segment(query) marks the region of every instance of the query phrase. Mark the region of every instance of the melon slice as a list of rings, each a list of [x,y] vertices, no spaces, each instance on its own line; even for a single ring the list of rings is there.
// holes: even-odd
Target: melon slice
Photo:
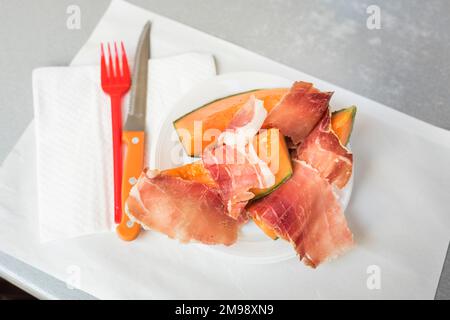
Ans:
[[[217,100],[200,107],[193,111],[174,121],[173,124],[178,134],[180,140],[186,152],[190,156],[199,157],[206,146],[214,142],[218,135],[225,130],[235,114],[246,102],[253,95],[258,99],[263,101],[268,114],[289,90],[286,88],[277,88],[275,89],[261,89],[238,94]]]
[[[340,141],[344,146],[348,144],[351,134],[353,128],[354,120],[356,115],[357,107],[353,105],[352,107],[346,108],[336,111],[332,113],[331,123],[333,131],[335,132],[338,137]]]
[[[277,188],[291,176],[293,172],[288,149],[283,136],[278,129],[262,130],[253,140],[253,146],[260,158],[267,163],[275,178],[275,184],[269,188],[261,189],[254,189],[249,190],[255,194],[254,199],[258,199],[268,194]],[[200,160],[195,162],[182,166],[162,171],[161,174],[164,175],[176,176],[186,180],[192,180],[211,185],[215,184],[207,169],[203,166],[203,162]]]
[[[255,137],[253,141],[253,146],[257,153],[259,158],[265,162],[275,177],[275,184],[269,188],[261,189],[256,188],[249,191],[255,194],[254,201],[268,194],[277,188],[292,176],[293,171],[290,158],[289,150],[285,141],[285,139],[278,129],[272,128],[267,130],[263,130],[257,135]]]
[[[271,129],[261,131],[254,139],[253,145],[260,158],[267,163],[272,172],[275,176],[275,184],[271,188],[263,189],[255,189],[251,190],[255,195],[254,201],[267,195],[276,189],[289,179],[293,173],[289,151],[284,136],[280,133],[278,129],[273,128]],[[253,218],[253,220],[256,225],[269,237],[274,240],[278,239],[277,233],[272,229],[264,224],[264,222],[257,217]]]

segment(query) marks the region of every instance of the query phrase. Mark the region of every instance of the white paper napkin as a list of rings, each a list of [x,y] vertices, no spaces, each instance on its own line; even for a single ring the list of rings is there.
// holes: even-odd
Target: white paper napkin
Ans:
[[[448,212],[448,195],[450,188],[450,133],[425,123],[358,95],[186,26],[122,1],[114,0],[89,39],[74,60],[74,64],[95,64],[98,60],[98,44],[104,39],[124,39],[128,49],[137,40],[140,30],[147,20],[152,21],[152,57],[160,57],[194,51],[213,53],[220,72],[257,71],[276,74],[290,79],[314,82],[320,89],[336,91],[332,101],[337,107],[356,103],[359,108],[352,139],[352,147],[355,157],[355,176],[353,192],[346,214],[357,243],[355,249],[337,260],[312,270],[293,259],[278,263],[259,265],[244,262],[237,257],[224,257],[197,245],[184,245],[153,232],[144,232],[135,242],[125,243],[110,232],[43,244],[37,240],[36,221],[36,205],[34,125],[30,126],[0,168],[0,249],[64,281],[72,278],[74,269],[79,270],[80,288],[100,298],[245,299],[357,298],[361,299],[434,298],[450,237],[450,216]],[[381,281],[379,289],[369,284],[378,269]]]
[[[37,172],[39,227],[42,242],[85,235],[112,230],[115,225],[113,219],[113,191],[111,121],[110,103],[108,97],[101,91],[99,67],[56,67],[36,69],[33,74],[33,83],[37,152]],[[188,53],[166,58],[149,60],[148,99],[148,108],[146,116],[147,148],[147,167],[154,158],[150,151],[152,137],[157,137],[161,124],[175,102],[193,86],[215,74],[215,67],[213,58],[210,54]],[[124,122],[127,108],[127,99],[124,99]]]
[[[78,236],[111,230],[113,225],[113,194],[111,128],[110,118],[111,114],[107,97],[101,93],[99,78],[99,68],[93,67],[62,67],[36,69],[33,74],[33,83],[37,155],[37,173],[39,226],[41,241],[47,241]]]

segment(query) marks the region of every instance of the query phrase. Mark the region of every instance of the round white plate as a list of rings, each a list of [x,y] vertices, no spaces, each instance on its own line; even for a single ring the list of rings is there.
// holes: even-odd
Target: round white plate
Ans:
[[[212,101],[231,95],[256,89],[289,87],[293,84],[290,80],[269,74],[253,72],[241,72],[221,75],[210,79],[198,85],[177,102],[172,111],[166,119],[156,140],[155,153],[155,167],[162,170],[182,165],[197,160],[186,155],[173,126],[173,121],[193,110]],[[198,245],[207,250],[212,250],[217,253],[234,256],[251,263],[272,263],[296,257],[295,251],[289,243],[280,239],[275,241],[266,236],[251,220],[241,230],[237,243],[229,247],[219,245],[215,246]],[[345,210],[349,201],[353,184],[353,176],[344,189],[337,192],[341,206]]]

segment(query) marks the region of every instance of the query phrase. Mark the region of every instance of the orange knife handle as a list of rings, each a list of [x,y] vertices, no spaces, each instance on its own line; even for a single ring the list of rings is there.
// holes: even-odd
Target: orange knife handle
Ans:
[[[120,238],[126,241],[131,241],[137,238],[141,228],[139,224],[131,222],[125,212],[125,204],[131,189],[139,177],[143,169],[144,157],[144,131],[123,131],[123,141],[126,146],[125,156],[123,165],[122,196],[122,206],[123,212],[121,222],[117,227],[116,231]]]

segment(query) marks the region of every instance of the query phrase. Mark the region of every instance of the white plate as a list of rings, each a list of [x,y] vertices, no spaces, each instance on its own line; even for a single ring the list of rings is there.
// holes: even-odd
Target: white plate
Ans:
[[[157,143],[155,148],[154,163],[156,168],[163,169],[174,167],[197,160],[186,155],[173,126],[173,121],[193,110],[214,100],[238,93],[255,89],[288,87],[292,86],[292,81],[269,74],[253,72],[241,72],[221,75],[210,79],[198,85],[176,103],[172,111],[166,119],[157,138]],[[267,237],[253,222],[248,222],[241,230],[237,243],[230,247],[198,245],[207,250],[212,250],[217,253],[230,255],[252,263],[272,263],[295,257],[296,253],[288,242],[281,240],[274,241]],[[345,210],[350,198],[353,182],[353,175],[347,186],[342,190],[337,191],[341,206]]]

